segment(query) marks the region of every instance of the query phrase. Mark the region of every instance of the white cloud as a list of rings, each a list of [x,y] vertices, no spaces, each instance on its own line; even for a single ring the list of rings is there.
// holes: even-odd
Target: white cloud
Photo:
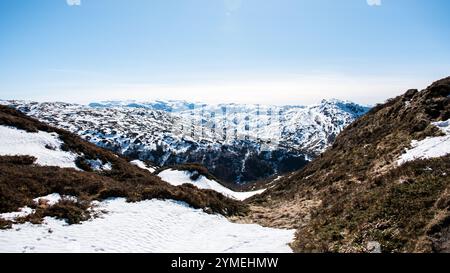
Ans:
[[[81,4],[81,0],[66,0],[67,4],[70,6],[80,6]]]
[[[381,6],[382,3],[381,0],[367,0],[367,4],[370,6]]]

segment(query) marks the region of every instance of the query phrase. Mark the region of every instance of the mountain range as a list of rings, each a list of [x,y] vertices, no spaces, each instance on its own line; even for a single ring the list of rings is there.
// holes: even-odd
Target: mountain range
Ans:
[[[228,184],[200,164],[196,163],[155,166],[126,154],[132,135],[133,143],[145,132],[161,143],[171,143],[174,151],[182,151],[173,156],[189,156],[191,144],[227,146],[247,142],[271,152],[278,150],[278,143],[300,143],[305,132],[277,137],[267,121],[273,117],[273,112],[262,107],[229,105],[225,109],[211,106],[191,107],[184,102],[144,103],[136,107],[127,102],[97,103],[89,106],[61,103],[34,103],[3,101],[0,110],[0,216],[1,248],[12,252],[61,251],[66,244],[75,252],[169,251],[262,252],[370,252],[450,252],[450,77],[435,82],[423,90],[410,89],[403,94],[369,109],[339,101],[325,101],[318,105],[303,107],[287,107],[285,116],[309,117],[316,122],[319,133],[312,133],[319,141],[308,145],[317,149],[306,165],[254,184],[252,192],[226,188]],[[217,110],[228,113],[235,111],[231,118],[224,114],[218,121],[230,125],[221,127],[239,130],[236,138],[209,132],[199,135],[202,129],[209,130],[214,127],[202,126],[202,117],[217,118]],[[286,118],[285,122],[276,121],[282,132],[288,131],[290,124],[297,128],[312,128],[305,125],[309,119],[292,120]],[[354,121],[336,120],[335,112],[347,116],[349,111],[356,115]],[[333,128],[340,131],[334,139],[323,140],[320,132],[332,132]],[[104,148],[109,140],[119,143],[117,150]],[[42,120],[70,130],[53,127]],[[245,117],[253,115],[252,123]],[[166,110],[156,110],[151,107],[161,107]]]
[[[269,252],[292,252],[288,245],[293,238],[294,230],[267,228],[257,225],[246,225],[230,222],[225,216],[244,214],[248,211],[248,206],[240,201],[261,192],[234,192],[210,178],[203,167],[190,166],[186,171],[167,169],[157,173],[142,161],[130,161],[126,158],[94,145],[67,131],[53,127],[29,117],[14,109],[0,105],[0,252],[30,253],[41,252],[87,252],[91,253],[126,252]]]
[[[151,162],[154,166],[170,166],[188,163],[201,163],[215,176],[225,182],[241,184],[246,182],[264,179],[301,168],[325,150],[342,130],[356,119],[367,112],[371,108],[346,101],[334,100],[323,100],[320,104],[308,106],[281,106],[226,104],[212,105],[179,101],[156,101],[152,102],[118,101],[100,102],[83,105],[63,103],[43,103],[16,101],[3,101],[2,103],[12,106],[24,113],[56,127],[75,133],[92,143],[130,158]]]

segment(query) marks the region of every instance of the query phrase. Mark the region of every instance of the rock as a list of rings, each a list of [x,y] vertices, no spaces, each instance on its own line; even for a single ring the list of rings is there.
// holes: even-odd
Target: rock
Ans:
[[[49,206],[49,201],[46,199],[40,198],[38,201],[38,207],[44,209],[48,208]]]
[[[368,241],[367,247],[367,251],[370,253],[382,253],[381,246],[381,244],[379,242],[375,241],[370,241],[369,243]]]

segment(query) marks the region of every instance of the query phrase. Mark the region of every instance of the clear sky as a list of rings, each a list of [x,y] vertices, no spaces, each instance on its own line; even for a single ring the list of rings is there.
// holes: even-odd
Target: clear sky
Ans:
[[[446,0],[13,0],[0,0],[0,99],[17,99],[80,102],[115,99],[182,99],[210,102],[231,102],[288,104],[308,104],[332,97],[370,104],[383,101],[410,88],[423,88],[433,81],[450,74],[450,1]]]

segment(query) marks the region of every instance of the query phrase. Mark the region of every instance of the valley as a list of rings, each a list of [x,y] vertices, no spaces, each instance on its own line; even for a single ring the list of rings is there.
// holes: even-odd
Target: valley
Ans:
[[[225,182],[232,184],[243,184],[279,175],[302,168],[326,149],[343,129],[356,119],[367,112],[371,108],[350,102],[335,100],[323,100],[320,104],[308,106],[283,106],[227,104],[211,105],[181,101],[159,101],[143,103],[133,102],[115,102],[91,103],[89,106],[63,103],[43,103],[12,101],[1,102],[49,124],[77,134],[91,143],[136,160],[150,161],[156,167],[170,166],[189,163],[198,163],[203,165],[215,176]]]
[[[290,252],[448,252],[449,163],[450,78],[445,78],[420,91],[414,89],[369,109],[351,103],[334,101],[312,106],[285,108],[290,118],[271,127],[268,113],[261,120],[246,120],[255,106],[239,106],[233,119],[225,115],[212,123],[230,124],[227,130],[237,131],[234,137],[219,137],[201,124],[206,112],[214,117],[212,105],[208,111],[183,102],[133,104],[121,102],[98,103],[88,106],[60,103],[42,103],[3,101],[0,107],[0,197],[0,250],[11,252]],[[281,148],[291,156],[301,155],[305,164],[282,173],[277,165],[255,183],[222,179],[220,168],[210,170],[208,166],[220,166],[224,162],[236,165],[238,177],[248,168],[252,157],[262,152],[279,153]],[[270,157],[262,157],[260,164],[270,164]],[[195,133],[191,134],[176,130],[187,127]],[[209,157],[213,161],[193,159]],[[261,170],[256,164],[251,170]]]

